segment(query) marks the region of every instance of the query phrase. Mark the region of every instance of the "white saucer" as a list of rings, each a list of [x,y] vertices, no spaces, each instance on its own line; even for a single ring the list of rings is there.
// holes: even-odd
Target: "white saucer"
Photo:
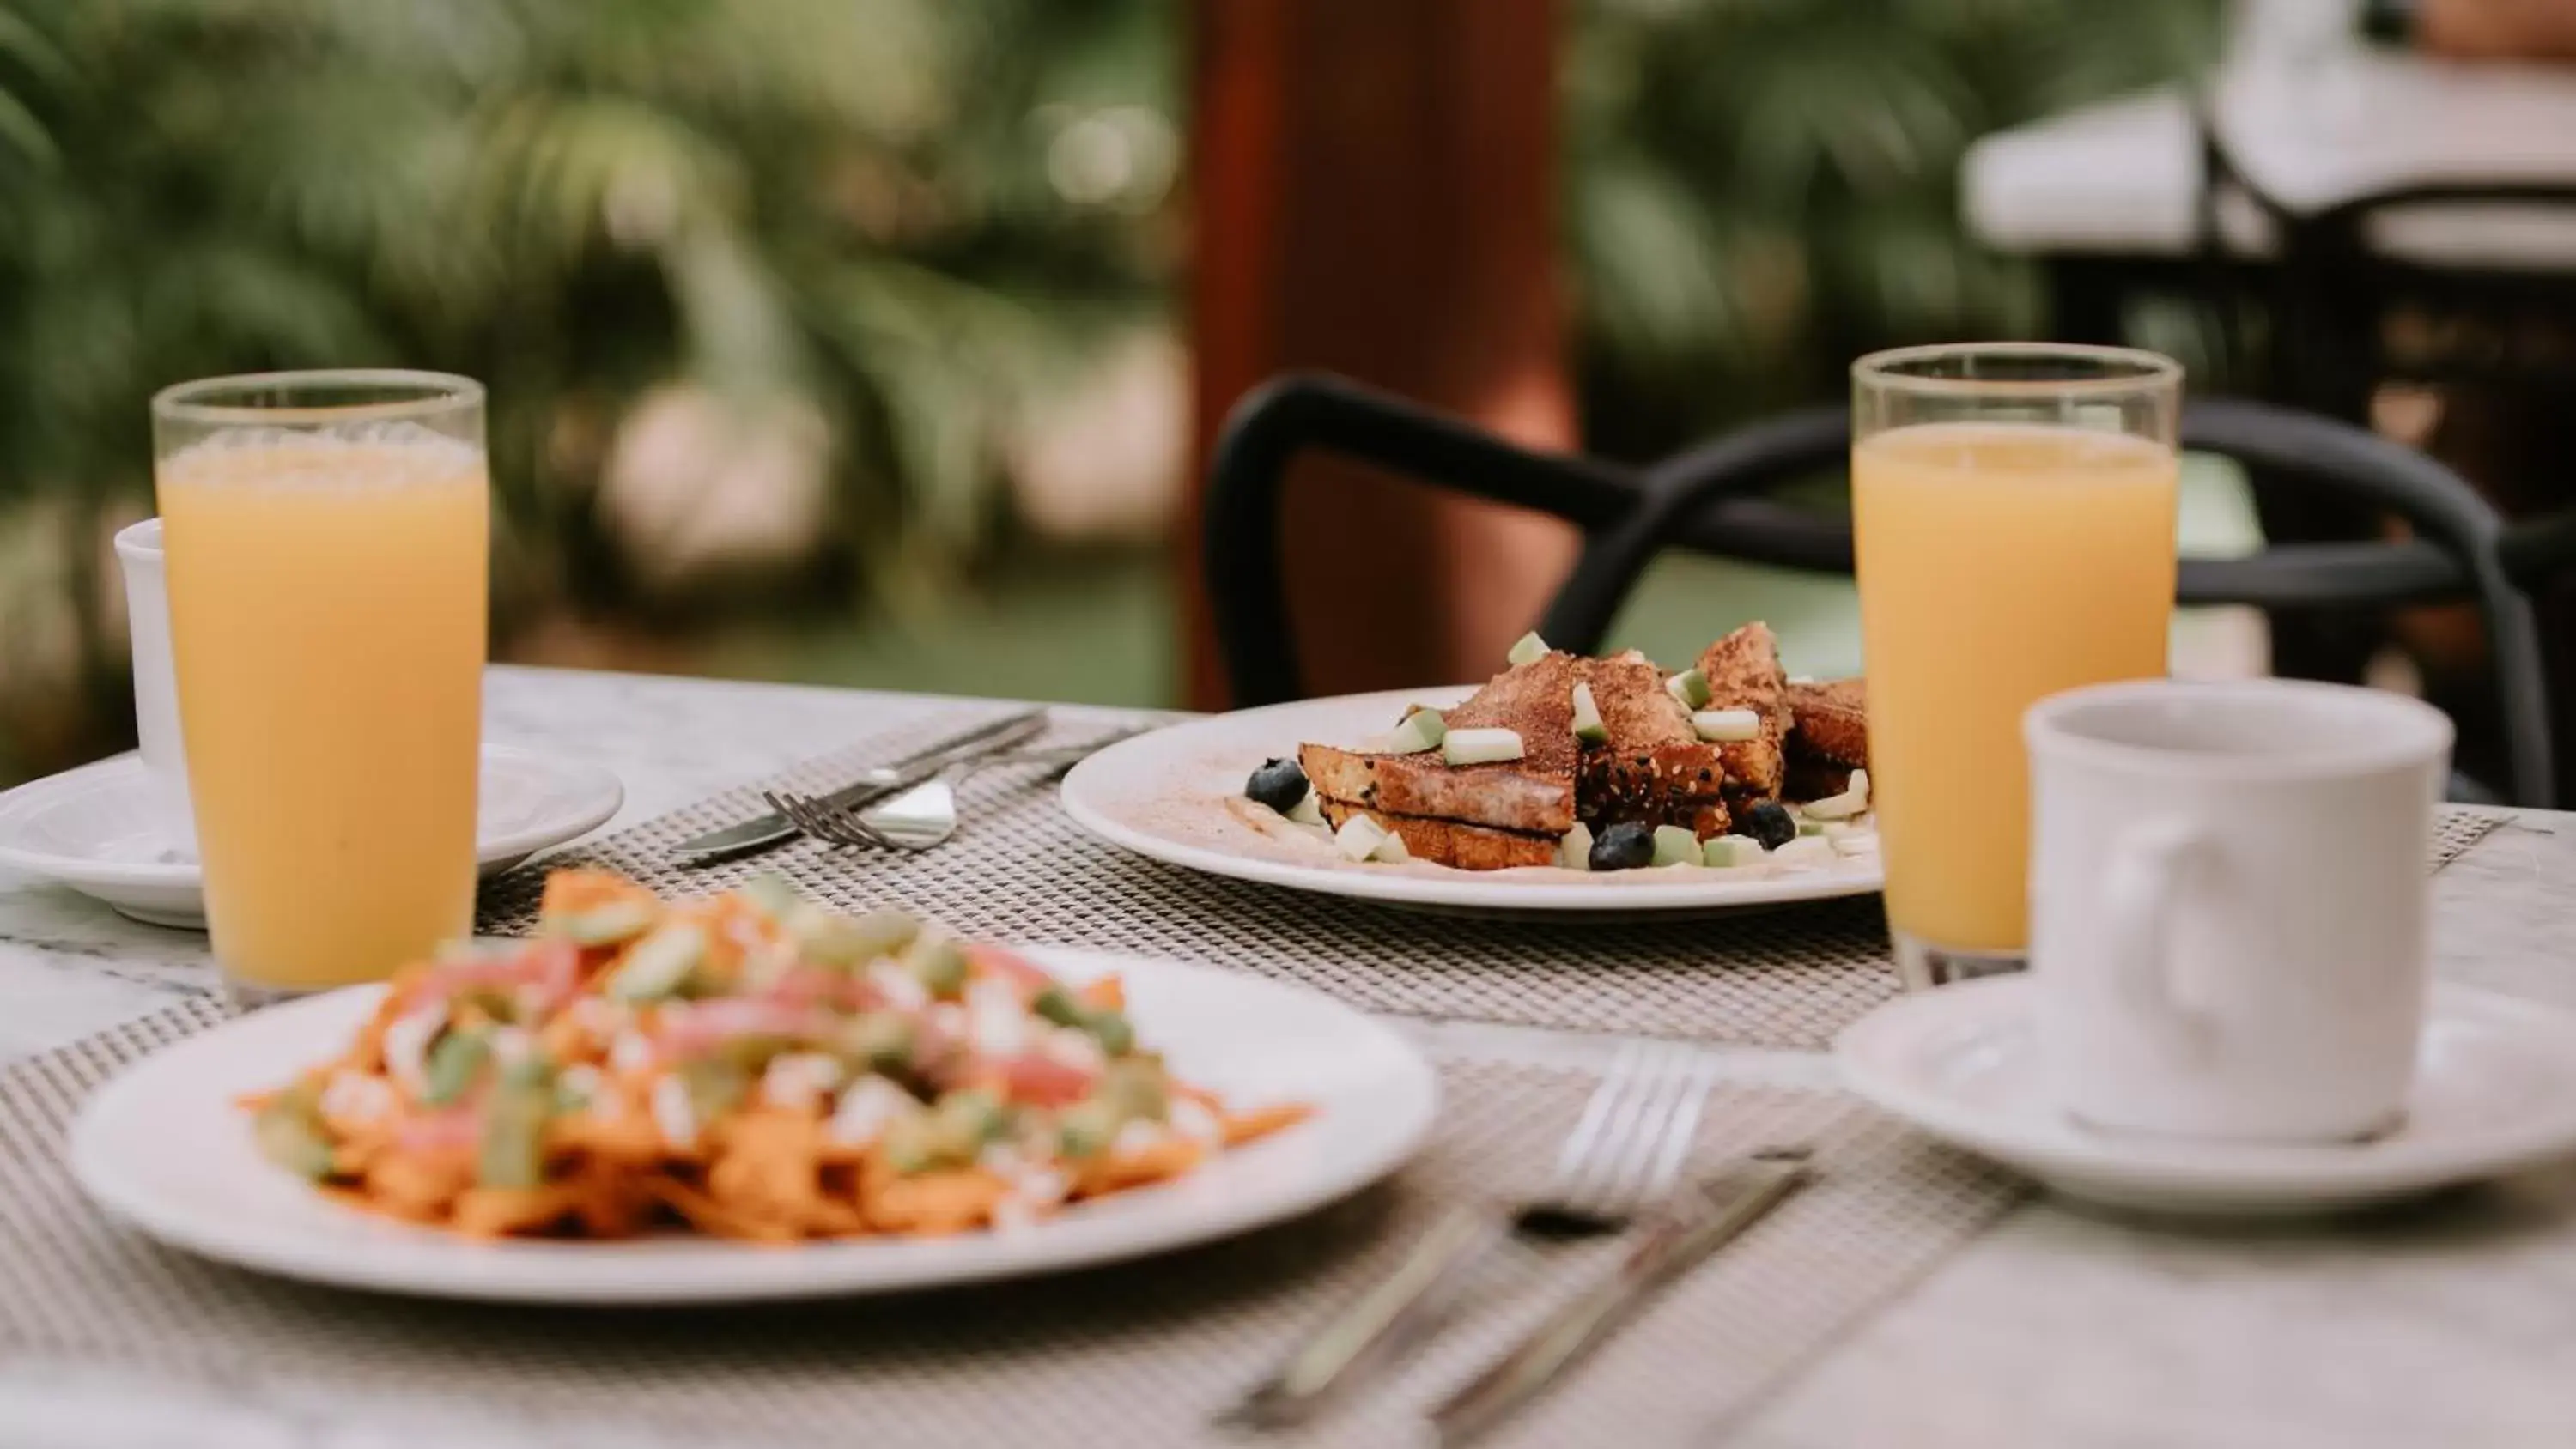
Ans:
[[[2214,1142],[2102,1131],[2078,1125],[2053,1105],[2043,1078],[2033,1023],[2033,978],[2017,976],[1947,986],[1892,1001],[1838,1036],[1834,1054],[1849,1089],[1938,1138],[2029,1174],[2071,1198],[2162,1213],[2248,1215],[2312,1213],[2367,1204],[2503,1174],[2576,1151],[2576,1014],[2520,999],[2448,985],[2434,987],[2406,1121],[2398,1130],[2367,1142],[2343,1145],[2269,1145]]]
[[[204,918],[194,841],[178,838],[168,829],[139,756],[126,754],[44,778],[0,794],[0,865],[48,878],[101,901],[128,917],[159,925],[203,930]],[[503,746],[484,746],[478,790],[477,861],[482,876],[503,872],[541,849],[573,838],[609,820],[623,801],[622,785],[612,773],[592,764],[544,757]]]

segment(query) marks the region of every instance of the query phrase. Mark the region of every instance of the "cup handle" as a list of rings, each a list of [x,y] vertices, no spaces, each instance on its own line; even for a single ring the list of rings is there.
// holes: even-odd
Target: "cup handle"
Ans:
[[[2152,1031],[2181,1055],[2196,1056],[2206,1052],[2215,1030],[2212,1020],[2192,1003],[2179,984],[2171,951],[2169,917],[2186,888],[2196,862],[2205,860],[2211,841],[2204,829],[2169,816],[2132,827],[2113,843],[2102,893],[2115,989]]]

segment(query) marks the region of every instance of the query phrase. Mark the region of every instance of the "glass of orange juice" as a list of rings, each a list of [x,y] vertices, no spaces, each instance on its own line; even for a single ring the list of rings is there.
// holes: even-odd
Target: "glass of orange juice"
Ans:
[[[488,502],[482,386],[464,377],[404,371],[333,371],[228,377],[175,385],[153,398],[156,474],[182,735],[214,952],[236,994],[252,999],[380,978],[472,926],[482,676],[487,638]]]
[[[2042,344],[1976,344],[1899,349],[1855,362],[1852,495],[1870,724],[1870,772],[1897,963],[1905,984],[1918,987],[2020,966],[2026,942],[2029,799],[2020,717],[2038,699],[2076,685],[2164,675],[2177,569],[2177,426],[2182,368],[2167,357],[2135,350]]]

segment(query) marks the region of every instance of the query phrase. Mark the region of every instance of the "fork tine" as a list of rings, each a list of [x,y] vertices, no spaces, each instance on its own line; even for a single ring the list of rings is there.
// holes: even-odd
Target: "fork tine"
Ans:
[[[1564,1196],[1585,1168],[1612,1110],[1634,1083],[1647,1049],[1646,1044],[1632,1041],[1621,1045],[1585,1103],[1577,1122],[1563,1141],[1552,1171],[1550,1195]]]
[[[816,800],[813,804],[817,815],[831,832],[830,837],[842,843],[854,845],[863,844],[882,846],[886,843],[880,832],[862,820],[857,811],[848,805]]]
[[[1558,1195],[1564,1205],[1581,1213],[1598,1214],[1616,1204],[1618,1180],[1625,1176],[1642,1129],[1656,1110],[1657,1101],[1665,1089],[1667,1056],[1661,1044],[1639,1044],[1615,1093],[1610,1092],[1598,1133],[1585,1145],[1587,1149]]]
[[[1578,1216],[1609,1221],[1627,1217],[1669,1189],[1694,1142],[1708,1092],[1713,1088],[1718,1068],[1706,1052],[1681,1044],[1656,1044],[1638,1057],[1630,1086],[1610,1113],[1610,1121],[1592,1142],[1582,1164],[1564,1180],[1560,1206]]]
[[[856,838],[813,799],[793,792],[764,792],[764,799],[792,824],[805,833],[831,844],[847,847],[870,843],[861,838]]]
[[[1708,1094],[1716,1086],[1717,1066],[1714,1056],[1703,1050],[1694,1052],[1686,1077],[1686,1088],[1680,1107],[1666,1132],[1662,1147],[1644,1189],[1646,1195],[1658,1197],[1670,1191],[1695,1141]]]
[[[804,813],[802,797],[792,792],[763,790],[762,798],[771,808],[801,830],[803,826]]]
[[[1591,1186],[1594,1211],[1607,1215],[1625,1215],[1641,1200],[1673,1117],[1687,1093],[1687,1057],[1679,1047],[1659,1046],[1654,1052],[1646,1089],[1638,1101],[1628,1129],[1596,1171]]]
[[[769,805],[798,830],[810,835],[816,834],[814,817],[807,798],[793,792],[763,791],[763,798]]]

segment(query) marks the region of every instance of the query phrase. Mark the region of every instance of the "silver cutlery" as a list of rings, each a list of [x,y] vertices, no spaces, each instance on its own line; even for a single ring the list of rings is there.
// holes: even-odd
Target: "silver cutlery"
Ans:
[[[865,771],[850,784],[817,799],[832,805],[858,807],[892,796],[934,777],[940,769],[958,760],[1010,749],[1044,731],[1048,722],[1044,709],[1027,709],[961,731],[885,766]],[[670,849],[675,865],[700,866],[758,851],[793,839],[803,832],[782,813],[772,813],[687,839]]]
[[[1372,1366],[1396,1358],[1434,1324],[1447,1293],[1467,1266],[1513,1235],[1546,1239],[1616,1231],[1634,1214],[1667,1195],[1692,1142],[1717,1068],[1707,1052],[1674,1043],[1628,1043],[1619,1050],[1558,1151],[1549,1180],[1538,1196],[1519,1202],[1488,1201],[1453,1209],[1421,1237],[1396,1268],[1304,1341],[1277,1370],[1223,1417],[1230,1424],[1268,1429],[1300,1423]]]
[[[1569,1368],[1611,1335],[1637,1307],[1741,1234],[1812,1177],[1805,1148],[1773,1148],[1748,1156],[1654,1215],[1613,1270],[1554,1311],[1509,1352],[1433,1412],[1432,1420],[1442,1446],[1461,1446],[1484,1434],[1550,1386]]]
[[[914,852],[930,850],[952,838],[961,823],[956,795],[970,777],[986,769],[1007,766],[1065,769],[1100,749],[1144,731],[1152,726],[1135,724],[1075,745],[1045,750],[1024,750],[982,754],[949,763],[928,779],[891,798],[855,806],[786,792],[764,794],[771,806],[806,833],[836,845]]]

